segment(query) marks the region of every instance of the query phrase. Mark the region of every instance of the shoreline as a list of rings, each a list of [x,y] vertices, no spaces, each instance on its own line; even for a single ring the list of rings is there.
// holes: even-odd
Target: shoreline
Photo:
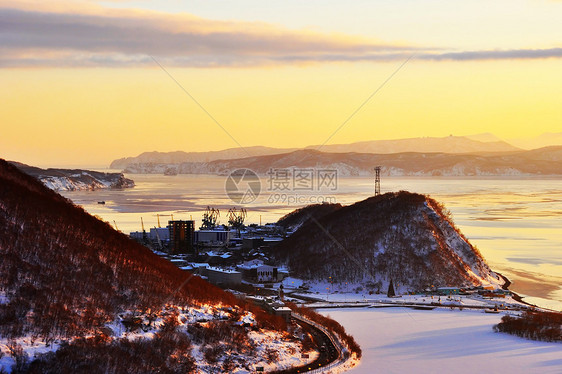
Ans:
[[[541,306],[534,304],[532,304],[523,300],[524,298],[512,290],[509,290],[509,286],[511,286],[512,283],[507,277],[500,273],[496,271],[493,271],[497,274],[503,279],[506,281],[502,287],[503,290],[508,290],[512,293],[512,295],[513,299],[521,303],[534,308],[537,308],[552,312],[561,313],[561,311]]]

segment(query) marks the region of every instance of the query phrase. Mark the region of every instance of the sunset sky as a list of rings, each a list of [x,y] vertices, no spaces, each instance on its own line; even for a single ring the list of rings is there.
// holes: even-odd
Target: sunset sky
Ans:
[[[0,1],[0,157],[40,166],[107,165],[115,158],[136,155],[144,151],[203,151],[254,145],[293,147],[324,143],[348,143],[356,141],[428,136],[467,135],[490,132],[504,139],[534,137],[546,132],[562,132],[562,1],[547,0],[441,1],[413,0],[373,1],[292,0],[102,1]],[[335,130],[387,80],[385,85],[334,135]],[[215,123],[189,95],[194,98],[220,124]]]

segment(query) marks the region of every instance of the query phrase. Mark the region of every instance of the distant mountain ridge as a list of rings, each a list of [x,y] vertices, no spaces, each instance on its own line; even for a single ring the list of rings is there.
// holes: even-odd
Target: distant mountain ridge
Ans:
[[[109,173],[78,169],[59,169],[55,168],[43,169],[16,162],[11,162],[17,167],[24,172],[38,179],[49,188],[55,191],[92,190],[110,188],[127,188],[134,187],[134,181],[126,177],[121,173]]]
[[[124,169],[131,164],[146,164],[150,163],[157,164],[178,164],[188,162],[208,162],[223,159],[232,159],[256,156],[276,154],[289,152],[297,150],[294,148],[274,148],[270,147],[254,146],[255,147],[233,148],[218,151],[198,152],[185,152],[181,151],[171,152],[145,152],[135,157],[127,157],[115,160],[110,165],[110,169]]]
[[[450,136],[448,137],[434,137],[414,138],[390,140],[380,140],[356,142],[350,144],[318,145],[305,147],[308,149],[317,149],[324,152],[339,153],[347,153],[351,152],[364,153],[387,154],[411,152],[420,153],[447,153],[452,154],[475,153],[505,152],[518,151],[520,149],[500,140],[492,141],[483,141],[461,136]]]
[[[410,152],[416,152],[427,153],[431,152],[442,153],[464,153],[505,152],[521,150],[486,133],[483,138],[481,133],[479,140],[468,137],[457,136],[416,138],[388,140],[363,141],[349,144],[329,145],[322,146],[318,145],[308,146],[302,149],[320,150],[324,152],[339,153],[347,153],[351,152],[384,154]],[[110,168],[115,169],[124,169],[133,164],[177,164],[193,162],[209,162],[217,160],[225,160],[294,152],[302,148],[277,148],[258,146],[239,148],[232,148],[219,151],[199,152],[145,152],[135,157],[128,157],[115,160],[111,163]]]
[[[162,174],[170,170],[180,174],[214,174],[225,175],[235,169],[248,168],[259,174],[264,175],[272,169],[312,168],[338,170],[338,176],[371,176],[374,165],[381,165],[383,175],[392,176],[515,176],[562,175],[562,145],[529,151],[518,151],[502,153],[491,153],[484,155],[433,153],[415,153],[411,152],[394,154],[350,153],[326,153],[315,150],[300,150],[287,153],[227,160],[217,160],[209,162],[192,162],[177,164],[142,163],[129,165],[123,172],[135,174]]]
[[[466,136],[466,137],[470,139],[482,142],[504,142],[503,140],[491,133],[479,133],[481,134],[477,134]],[[511,145],[513,144],[509,143],[507,143]]]
[[[503,285],[504,279],[492,271],[480,254],[468,241],[453,224],[445,208],[433,199],[423,195],[403,191],[376,196],[345,207],[333,205],[328,209],[319,205],[296,212],[301,227],[272,250],[277,259],[288,266],[293,275],[314,282],[327,282],[329,277],[334,284],[360,284],[369,289],[385,290],[391,279],[402,286],[402,290],[420,290],[433,286],[454,286]]]

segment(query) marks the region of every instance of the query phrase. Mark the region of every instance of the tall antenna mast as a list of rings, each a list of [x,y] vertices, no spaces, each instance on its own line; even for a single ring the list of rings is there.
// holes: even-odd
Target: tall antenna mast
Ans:
[[[375,172],[375,186],[374,184],[375,190],[375,196],[380,195],[380,175],[381,167],[379,166],[377,166],[374,168]]]

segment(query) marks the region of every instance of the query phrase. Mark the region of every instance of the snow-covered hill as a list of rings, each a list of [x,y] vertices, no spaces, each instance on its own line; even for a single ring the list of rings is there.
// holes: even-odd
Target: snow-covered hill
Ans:
[[[21,163],[13,162],[13,164],[26,173],[38,179],[49,188],[56,191],[93,190],[111,188],[127,188],[134,187],[134,181],[125,177],[122,173],[109,173],[77,169],[43,169],[26,165]]]
[[[381,195],[338,209],[319,218],[311,218],[292,235],[274,249],[277,258],[288,265],[294,276],[313,282],[358,284],[371,291],[385,291],[391,278],[403,291],[420,290],[433,286],[468,286],[491,285],[497,287],[503,285],[504,279],[492,271],[480,254],[468,241],[453,224],[444,207],[429,197],[407,192],[400,192]]]

